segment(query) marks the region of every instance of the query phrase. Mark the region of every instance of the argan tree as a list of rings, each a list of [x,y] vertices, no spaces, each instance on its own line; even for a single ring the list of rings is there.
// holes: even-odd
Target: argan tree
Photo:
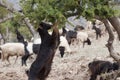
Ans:
[[[28,0],[30,1],[25,0],[27,1],[22,1],[23,6],[24,4],[23,11],[27,17],[31,20],[32,24],[38,25],[42,20],[54,23],[57,19],[58,20],[63,23],[65,23],[66,19],[71,16],[76,16],[76,18],[79,18],[81,15],[87,18],[88,19],[97,19],[103,22],[104,23],[107,30],[109,34],[108,44],[105,46],[107,46],[110,53],[110,56],[114,58],[114,59],[119,62],[120,58],[117,54],[117,53],[114,49],[113,45],[114,37],[113,31],[108,23],[109,21],[112,24],[118,35],[118,36],[120,40],[120,23],[117,16],[119,16],[118,11],[119,10],[114,9],[114,5],[112,5],[113,2],[109,0],[43,0],[45,1],[39,0]]]
[[[27,25],[33,36],[35,36],[36,33],[35,28],[38,27],[39,23],[43,21],[48,22],[52,22],[50,23],[55,24],[57,20],[59,22],[58,26],[65,24],[66,21],[67,23],[67,18],[72,16],[76,16],[76,18],[79,18],[80,16],[84,16],[85,18],[90,20],[95,19],[97,19],[103,22],[104,23],[107,30],[109,34],[108,44],[105,46],[107,46],[110,53],[110,56],[114,58],[116,61],[120,62],[119,60],[120,58],[117,54],[117,52],[115,51],[113,46],[114,38],[113,30],[111,29],[109,24],[107,23],[109,22],[111,23],[113,27],[116,31],[118,35],[120,41],[120,24],[119,20],[117,16],[119,16],[119,8],[117,11],[114,7],[114,5],[112,1],[113,0],[21,0],[20,3],[22,7],[22,8],[21,12],[23,13],[18,12],[22,17],[24,21]],[[7,8],[7,9],[13,13],[15,12],[15,10]],[[6,8],[5,4],[3,7]]]

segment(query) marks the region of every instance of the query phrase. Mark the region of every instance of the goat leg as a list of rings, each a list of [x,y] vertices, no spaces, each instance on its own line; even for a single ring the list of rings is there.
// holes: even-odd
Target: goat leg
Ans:
[[[22,56],[22,67],[23,65],[27,66],[26,61],[30,55],[28,54],[24,54],[26,55]]]

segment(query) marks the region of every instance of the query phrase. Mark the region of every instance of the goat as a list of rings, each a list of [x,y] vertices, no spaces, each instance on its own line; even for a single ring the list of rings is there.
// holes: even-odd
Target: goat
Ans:
[[[96,27],[95,22],[93,22],[93,28],[91,29],[94,29],[96,33],[96,39],[98,39],[98,36],[101,37],[101,29]]]
[[[16,27],[16,31],[15,29],[17,36],[18,43],[19,42],[24,43],[24,38],[20,33]]]
[[[22,56],[22,66],[25,65],[27,66],[26,62],[29,57],[31,54],[32,53],[38,54],[41,42],[41,39],[39,38],[35,39],[33,43],[29,43],[25,41],[23,35],[21,34],[20,33],[16,28],[16,31],[18,42],[20,42],[24,44],[24,47],[25,55]]]
[[[77,37],[77,32],[75,31],[69,30],[66,34],[66,38],[70,46],[71,42],[72,44],[72,39],[76,39]]]
[[[59,46],[59,49],[61,57],[63,57],[65,51],[65,47],[63,46]]]
[[[1,57],[3,61],[6,60],[9,62],[10,65],[9,57],[12,56],[16,56],[15,64],[18,57],[19,56],[23,56],[24,54],[24,45],[20,43],[6,43],[0,46]]]
[[[49,73],[51,69],[52,61],[57,48],[59,45],[60,41],[59,36],[59,32],[56,26],[56,25],[57,24],[53,25],[53,31],[52,35],[49,35],[48,31],[47,30],[51,28],[51,25],[49,26],[42,25],[42,26],[38,28],[39,35],[41,36],[41,45],[39,50],[39,54],[38,52],[36,59],[32,64],[30,68],[30,69],[29,73],[27,70],[28,76],[28,80],[45,80]]]
[[[60,36],[60,42],[59,49],[61,57],[63,57],[64,53],[66,52],[71,53],[71,51],[67,38],[66,40],[66,35],[67,31],[63,26],[62,31],[62,32]]]
[[[64,54],[64,52],[71,53],[71,50],[67,40],[65,36],[60,36],[60,39],[59,50],[62,58]],[[65,47],[63,48],[61,50],[61,47]],[[64,49],[64,50],[63,51],[63,49]],[[61,52],[62,52],[62,53],[61,54]]]
[[[87,32],[83,32],[79,31],[77,33],[77,39],[78,43],[81,42],[83,43],[83,48],[86,42],[87,43],[89,44],[87,45],[91,45],[91,42],[88,36]]]
[[[119,68],[119,67],[118,63],[114,62],[115,63],[112,63],[108,61],[96,60],[98,61],[94,61],[88,64],[89,70],[91,71],[91,75],[90,80],[96,80],[98,74],[99,75],[102,73],[109,72],[113,70],[118,70]]]
[[[30,53],[27,48],[28,44],[28,42],[24,40],[24,38],[20,33],[16,27],[16,31],[18,42],[25,44],[24,45],[24,49],[25,53],[22,57],[22,67],[24,64],[27,65],[26,62],[26,61],[30,55]]]

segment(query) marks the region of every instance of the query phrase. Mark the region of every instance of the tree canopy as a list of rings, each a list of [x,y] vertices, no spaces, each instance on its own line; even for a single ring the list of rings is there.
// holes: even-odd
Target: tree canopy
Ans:
[[[96,19],[100,19],[109,18],[115,16],[119,16],[119,10],[117,10],[114,6],[116,5],[111,4],[112,2],[112,0],[20,0],[21,11],[17,12],[15,12],[12,14],[13,18],[9,21],[8,21],[13,27],[17,27],[24,26],[25,22],[22,20],[27,17],[32,25],[35,27],[33,28],[38,27],[38,26],[41,21],[50,22],[55,23],[53,22],[58,21],[61,23],[58,25],[62,26],[67,22],[67,18],[72,16],[76,16],[76,18],[80,18],[78,17],[83,16],[87,19],[90,20]],[[13,10],[11,7],[10,9],[2,6],[0,6],[0,18],[3,18],[9,14],[10,16],[11,12],[9,12]],[[23,14],[22,16],[19,12],[22,12]]]
[[[98,18],[98,19],[102,18],[106,18],[116,16],[118,15],[118,11],[112,7],[114,7],[115,6],[111,5],[111,0],[43,0],[45,1],[39,0],[21,0],[21,4],[23,8],[22,7],[24,14],[32,21],[30,22],[38,23],[44,20],[50,22],[56,22],[54,21],[58,20],[62,22],[65,22],[68,17],[73,16],[77,16],[78,19],[81,16],[83,16],[87,18],[88,19]]]

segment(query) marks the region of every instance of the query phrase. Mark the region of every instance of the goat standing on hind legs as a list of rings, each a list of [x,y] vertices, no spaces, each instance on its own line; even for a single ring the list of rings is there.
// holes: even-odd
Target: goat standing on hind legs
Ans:
[[[30,71],[26,72],[28,73],[28,80],[45,80],[49,73],[50,72],[53,58],[58,46],[59,46],[60,43],[59,34],[58,28],[56,27],[58,23],[58,22],[54,24],[52,28],[53,28],[52,36],[51,34],[50,36],[47,30],[48,30],[52,27],[50,26],[42,26],[38,28],[39,35],[41,36],[41,46],[38,54],[35,61],[33,62],[30,68]]]

